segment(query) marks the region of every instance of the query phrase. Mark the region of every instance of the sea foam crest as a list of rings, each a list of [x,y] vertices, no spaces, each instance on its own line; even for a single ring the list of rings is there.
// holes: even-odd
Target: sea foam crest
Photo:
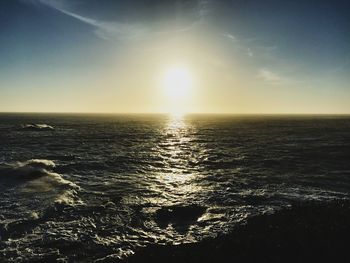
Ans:
[[[63,178],[60,174],[54,172],[51,170],[57,166],[53,161],[44,159],[32,159],[27,161],[21,162],[16,162],[12,164],[7,164],[0,166],[0,176],[8,181],[11,180],[29,180],[27,181],[39,179],[54,186],[59,185],[69,185],[70,187],[79,188],[76,184]]]
[[[33,159],[23,162],[16,162],[18,168],[22,168],[25,167],[29,168],[29,167],[33,168],[46,169],[50,169],[55,167],[56,165],[53,160],[39,159]]]
[[[49,131],[54,130],[54,127],[47,124],[24,124],[22,125],[21,126],[21,130],[25,130],[38,131]]]

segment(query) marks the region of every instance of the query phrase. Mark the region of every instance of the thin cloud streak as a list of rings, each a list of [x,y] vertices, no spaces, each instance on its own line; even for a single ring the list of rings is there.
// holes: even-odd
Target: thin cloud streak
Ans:
[[[267,82],[274,83],[276,83],[274,84],[281,82],[282,78],[278,74],[267,69],[261,69],[258,71],[257,78],[265,81]]]
[[[246,41],[243,41],[236,36],[232,34],[228,33],[223,33],[220,35],[224,37],[227,39],[231,42],[232,42],[235,47],[243,51],[248,57],[252,58],[254,57],[254,53],[252,49],[245,43],[244,42]]]
[[[95,28],[94,32],[97,37],[106,40],[129,40],[144,37],[151,34],[173,34],[185,32],[193,29],[199,24],[200,24],[204,17],[208,13],[207,9],[208,1],[199,0],[199,20],[194,22],[186,27],[182,27],[171,30],[157,31],[153,31],[146,27],[138,23],[131,23],[109,22],[95,19],[80,15],[74,12],[70,11],[70,6],[72,2],[53,0],[27,0],[27,2],[34,4],[42,4],[47,6],[77,20],[81,22],[89,25]]]
[[[101,21],[82,16],[75,13],[70,12],[60,9],[56,9],[59,11],[80,21],[95,27],[95,33],[98,37],[103,39],[110,40],[114,38],[119,38],[128,39],[140,37],[146,34],[148,30],[144,27],[137,24],[129,24],[114,22],[109,22]]]
[[[223,36],[229,39],[234,41],[238,39],[233,35],[228,33],[224,33],[226,34],[222,34]]]
[[[96,36],[102,39],[109,40],[114,38],[121,39],[129,39],[138,37],[143,35],[147,33],[146,28],[137,24],[129,24],[114,22],[110,22],[102,21],[83,16],[73,12],[69,11],[69,6],[66,1],[44,0],[40,0],[32,1],[29,2],[40,3],[50,7],[66,15],[78,20],[95,28],[94,32]]]

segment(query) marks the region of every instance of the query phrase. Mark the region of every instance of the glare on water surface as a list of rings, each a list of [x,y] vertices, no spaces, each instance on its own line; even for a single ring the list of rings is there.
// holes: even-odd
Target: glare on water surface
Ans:
[[[168,117],[163,130],[163,139],[158,145],[157,150],[160,157],[162,157],[165,168],[157,173],[156,178],[156,188],[161,188],[163,202],[170,204],[187,201],[183,199],[193,198],[193,194],[199,191],[199,188],[194,181],[196,177],[196,172],[189,163],[190,160],[194,158],[192,153],[198,151],[197,146],[191,143],[193,130],[193,128],[188,122],[187,124],[185,115],[179,114],[173,114]]]

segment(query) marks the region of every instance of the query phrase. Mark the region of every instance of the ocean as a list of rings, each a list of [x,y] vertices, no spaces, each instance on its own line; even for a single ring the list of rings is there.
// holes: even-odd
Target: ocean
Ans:
[[[157,244],[171,245],[200,242],[205,239],[227,234],[238,224],[254,216],[271,214],[289,207],[296,202],[348,200],[350,195],[350,116],[294,115],[189,115],[179,116],[161,115],[63,114],[4,114],[0,115],[0,262],[101,262],[108,257],[126,258],[134,253],[137,248]]]

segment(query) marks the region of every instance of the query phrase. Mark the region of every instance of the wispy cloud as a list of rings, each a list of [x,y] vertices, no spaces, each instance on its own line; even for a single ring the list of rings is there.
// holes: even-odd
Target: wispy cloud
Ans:
[[[224,37],[228,40],[232,42],[235,47],[239,49],[250,58],[254,57],[254,53],[251,47],[246,43],[244,42],[247,42],[243,40],[238,37],[237,36],[230,33],[223,33],[220,35]]]
[[[94,32],[97,37],[108,40],[116,38],[121,39],[129,39],[138,37],[143,35],[147,33],[147,29],[141,25],[137,24],[131,24],[115,22],[111,22],[103,21],[87,17],[74,12],[70,11],[71,7],[70,6],[71,2],[54,0],[29,0],[29,2],[36,4],[40,4],[48,6],[64,14],[91,26],[94,28]]]
[[[235,36],[229,33],[225,33],[221,35],[231,40],[237,40]]]
[[[282,77],[278,74],[267,69],[259,69],[257,74],[257,78],[263,80],[267,82],[276,84],[281,82],[282,81]]]
[[[253,51],[249,48],[247,48],[247,54],[249,57],[253,57],[254,55]]]
[[[105,21],[85,16],[80,14],[75,11],[72,11],[72,6],[75,2],[74,1],[60,0],[21,0],[26,2],[38,5],[39,4],[47,6],[79,21],[93,27],[95,35],[99,38],[109,40],[117,39],[120,40],[122,39],[127,40],[143,37],[150,34],[179,33],[193,29],[198,23],[198,21],[184,27],[170,30],[158,31],[156,32],[143,24],[134,22],[132,23],[125,23],[113,21]],[[198,0],[199,22],[207,14],[208,6],[208,1],[202,0]]]
[[[82,16],[75,13],[71,12],[61,9],[56,9],[59,11],[78,20],[91,26],[96,27],[94,31],[97,37],[108,40],[115,38],[129,39],[143,36],[149,31],[145,27],[139,24],[134,24],[136,23],[131,24],[115,22],[110,22],[102,21]]]

